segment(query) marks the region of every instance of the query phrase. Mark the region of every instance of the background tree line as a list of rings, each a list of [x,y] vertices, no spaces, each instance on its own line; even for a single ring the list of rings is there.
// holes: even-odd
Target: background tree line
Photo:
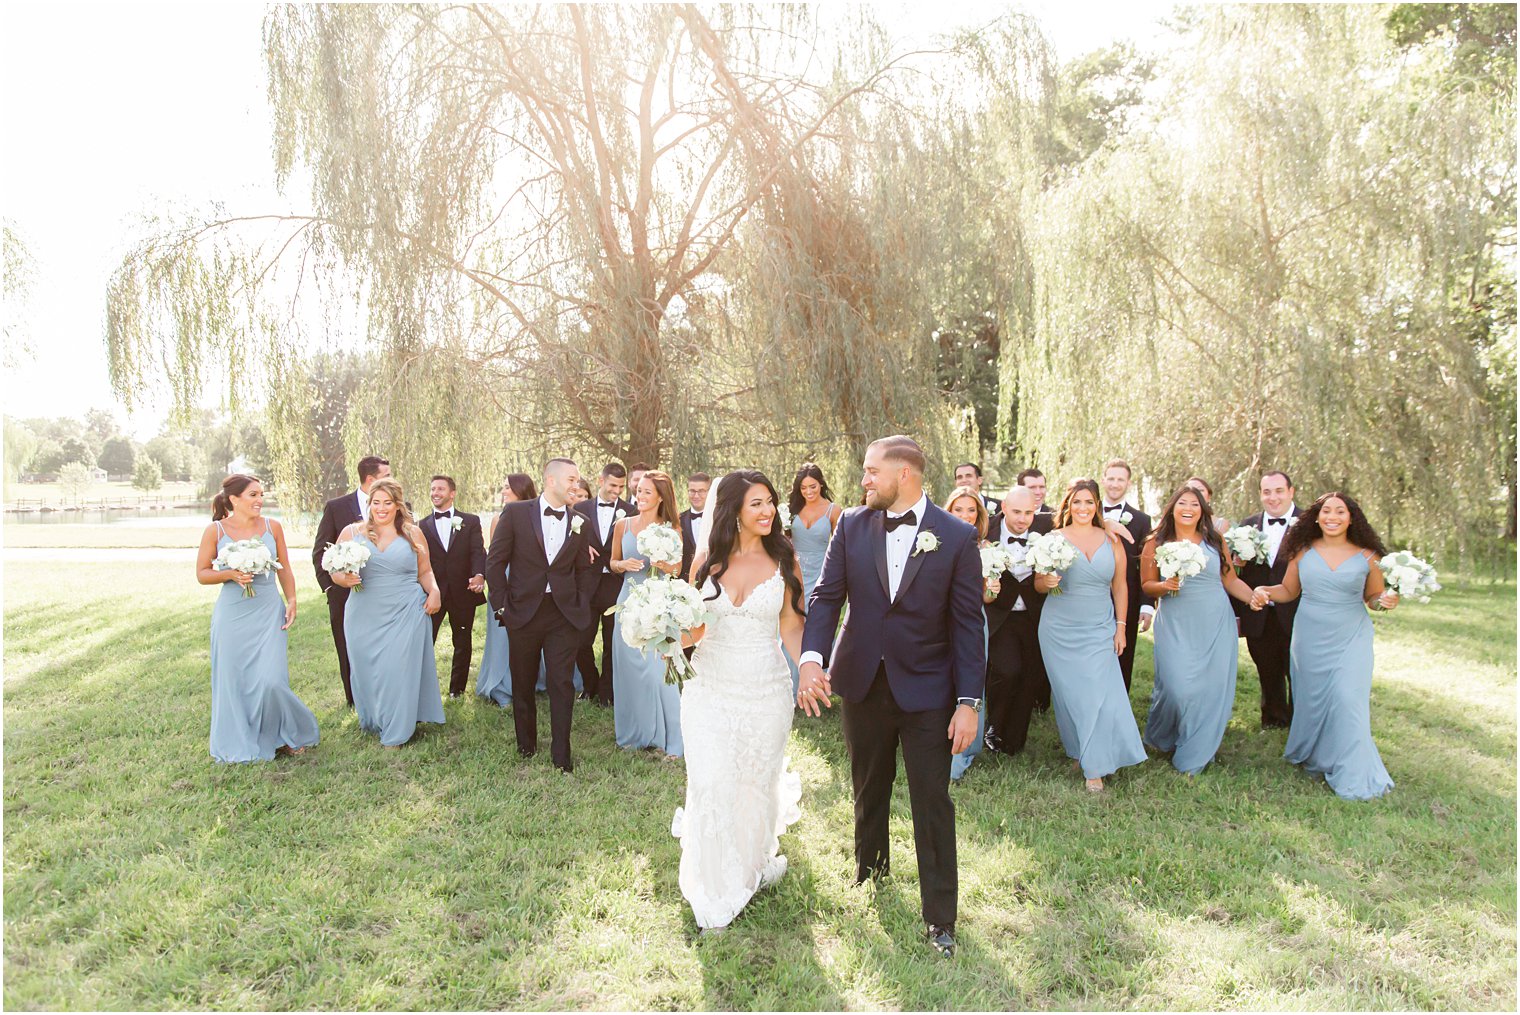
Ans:
[[[210,383],[238,406],[263,388],[270,470],[284,497],[308,506],[348,484],[344,463],[378,449],[414,484],[441,468],[482,500],[505,472],[566,451],[588,463],[645,458],[677,473],[754,463],[781,478],[811,457],[847,486],[865,441],[887,431],[915,432],[928,444],[943,487],[956,460],[981,459],[999,488],[1031,462],[1064,480],[1121,453],[1158,489],[1199,470],[1217,485],[1226,514],[1244,513],[1262,467],[1289,467],[1305,493],[1344,487],[1364,501],[1395,540],[1477,556],[1512,553],[1515,514],[1514,7],[1438,5],[1213,7],[1178,11],[1171,45],[1150,59],[1121,44],[1058,66],[1033,20],[1013,14],[918,53],[895,48],[870,11],[734,6],[286,6],[272,10],[264,31],[281,184],[310,180],[305,209],[158,223],[122,262],[110,288],[107,335],[115,386],[128,402],[162,382],[187,409]]]

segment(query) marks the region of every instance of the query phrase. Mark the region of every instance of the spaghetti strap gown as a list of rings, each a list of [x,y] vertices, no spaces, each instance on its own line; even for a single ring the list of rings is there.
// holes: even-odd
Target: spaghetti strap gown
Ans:
[[[210,754],[216,761],[231,763],[272,760],[278,747],[303,748],[319,743],[317,720],[289,686],[287,631],[281,629],[286,610],[273,572],[253,578],[254,597],[247,597],[236,582],[223,583],[213,610],[210,633],[211,695]],[[272,556],[276,554],[276,543],[267,526],[261,537]],[[217,553],[233,541],[218,524]]]
[[[1104,539],[1090,562],[1080,550],[1061,580],[1061,594],[1048,596],[1042,608],[1039,629],[1041,651],[1052,689],[1052,706],[1063,745],[1068,756],[1078,761],[1087,779],[1103,778],[1123,767],[1144,763],[1146,756],[1125,687],[1114,646],[1116,622],[1110,588],[1116,562],[1110,542]]]
[[[1233,710],[1238,664],[1237,621],[1221,579],[1221,561],[1215,548],[1206,542],[1200,544],[1208,563],[1200,574],[1187,578],[1177,592],[1159,599],[1154,624],[1155,682],[1143,741],[1161,751],[1173,752],[1172,765],[1181,772],[1195,774],[1203,770],[1216,755]]]
[[[1362,599],[1370,564],[1359,552],[1333,570],[1312,546],[1298,560],[1301,593],[1290,646],[1290,677],[1294,691],[1294,712],[1285,749],[1286,760],[1324,778],[1333,791],[1343,799],[1362,800],[1382,796],[1395,786],[1373,741],[1370,722],[1370,696],[1373,666],[1373,626]]]
[[[362,730],[378,733],[384,746],[399,746],[411,739],[419,722],[441,723],[445,720],[435,662],[430,618],[424,611],[426,594],[417,580],[417,552],[406,538],[399,535],[382,551],[363,534],[353,537],[369,546],[372,554],[360,573],[362,588],[351,591],[345,608],[344,625],[351,666],[351,681],[359,724]]]
[[[615,733],[618,746],[628,749],[656,748],[675,758],[685,753],[681,725],[680,692],[677,686],[665,683],[665,661],[660,655],[631,647],[622,639],[622,617],[615,613],[616,619],[612,644],[613,670],[616,675],[616,694],[613,701]],[[622,559],[641,559],[647,564],[643,570],[626,574],[618,602],[623,603],[635,588],[649,578],[648,557],[637,554],[636,535],[626,525],[622,543]]]

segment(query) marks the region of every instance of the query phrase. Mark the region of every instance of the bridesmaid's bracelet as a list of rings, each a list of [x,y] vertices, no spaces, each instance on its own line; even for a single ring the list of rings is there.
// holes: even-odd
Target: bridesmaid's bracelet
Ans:
[[[1127,626],[1127,621],[1120,620],[1115,622],[1119,626]]]

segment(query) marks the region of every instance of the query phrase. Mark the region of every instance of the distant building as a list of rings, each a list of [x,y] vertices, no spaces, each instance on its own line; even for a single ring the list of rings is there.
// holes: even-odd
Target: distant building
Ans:
[[[250,469],[249,463],[245,456],[239,455],[226,465],[227,475],[231,475],[239,473],[248,473]]]

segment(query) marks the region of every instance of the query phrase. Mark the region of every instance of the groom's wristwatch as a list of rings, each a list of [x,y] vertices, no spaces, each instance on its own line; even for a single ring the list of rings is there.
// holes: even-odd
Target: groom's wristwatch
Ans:
[[[957,699],[958,706],[963,705],[971,707],[973,711],[980,714],[982,706],[982,699],[969,697],[961,697]]]

